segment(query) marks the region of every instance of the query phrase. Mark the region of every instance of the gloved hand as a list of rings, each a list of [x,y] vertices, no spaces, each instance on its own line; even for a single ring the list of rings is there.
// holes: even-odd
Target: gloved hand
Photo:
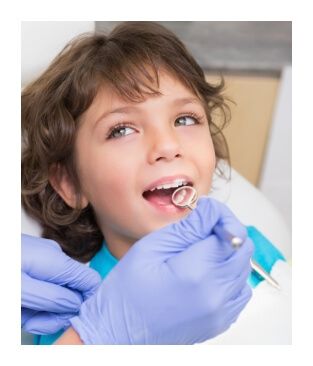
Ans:
[[[76,315],[83,301],[93,294],[94,294],[101,281],[100,277],[97,272],[82,264],[72,259],[63,253],[59,245],[54,241],[22,234],[22,327],[24,331],[36,334],[51,334],[69,325],[68,319]]]
[[[151,233],[139,240],[115,266],[105,279],[95,294],[82,304],[79,315],[71,319],[70,323],[85,344],[195,344],[216,336],[228,329],[237,318],[251,297],[252,292],[246,281],[250,273],[250,259],[253,249],[252,242],[248,239],[245,227],[240,223],[226,206],[212,199],[200,198],[196,209],[182,220]],[[214,234],[214,227],[223,226],[231,233],[245,240],[240,249],[234,250],[229,243],[224,241]]]

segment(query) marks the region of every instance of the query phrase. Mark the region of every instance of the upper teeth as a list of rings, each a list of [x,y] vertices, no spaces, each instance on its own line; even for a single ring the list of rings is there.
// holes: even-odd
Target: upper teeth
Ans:
[[[183,185],[187,185],[188,183],[185,181],[181,180],[177,180],[172,183],[165,184],[157,186],[151,189],[150,190],[150,191],[154,191],[156,189],[164,189],[175,188]]]

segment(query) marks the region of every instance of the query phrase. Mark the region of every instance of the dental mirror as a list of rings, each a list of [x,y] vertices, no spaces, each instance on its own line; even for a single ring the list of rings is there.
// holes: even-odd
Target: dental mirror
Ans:
[[[173,192],[172,197],[172,203],[176,206],[182,208],[188,208],[192,210],[195,208],[195,204],[197,200],[198,196],[197,192],[193,187],[189,186],[183,186],[178,188]]]

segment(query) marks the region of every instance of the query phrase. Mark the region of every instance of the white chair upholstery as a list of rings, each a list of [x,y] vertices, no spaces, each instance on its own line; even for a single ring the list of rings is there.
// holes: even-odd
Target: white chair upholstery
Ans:
[[[215,175],[213,181],[213,191],[210,196],[224,202],[230,208],[243,224],[255,226],[260,231],[283,253],[287,260],[291,259],[292,252],[291,247],[291,231],[287,226],[281,214],[271,202],[255,187],[237,172],[233,168],[231,171],[231,179],[228,183],[225,179],[220,178]]]

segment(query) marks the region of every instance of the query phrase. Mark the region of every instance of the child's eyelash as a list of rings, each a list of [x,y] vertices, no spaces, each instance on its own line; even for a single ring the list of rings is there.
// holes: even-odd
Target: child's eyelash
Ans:
[[[203,118],[203,116],[201,116],[194,112],[186,112],[188,113],[183,113],[183,114],[176,117],[176,119],[183,117],[191,117],[195,119],[197,123],[197,124],[201,122]]]
[[[120,129],[125,128],[134,128],[136,127],[129,123],[120,122],[122,123],[118,123],[108,130],[106,137],[108,139],[115,138],[117,138],[113,136],[114,133]]]
[[[115,138],[113,134],[120,129],[125,128],[135,128],[135,126],[130,123],[124,122],[120,122],[122,123],[118,123],[111,128],[109,130],[106,135],[107,140],[108,139]],[[194,112],[187,112],[177,116],[175,119],[176,120],[183,117],[191,117],[195,119],[196,124],[200,124],[203,118],[204,117],[197,114]]]

